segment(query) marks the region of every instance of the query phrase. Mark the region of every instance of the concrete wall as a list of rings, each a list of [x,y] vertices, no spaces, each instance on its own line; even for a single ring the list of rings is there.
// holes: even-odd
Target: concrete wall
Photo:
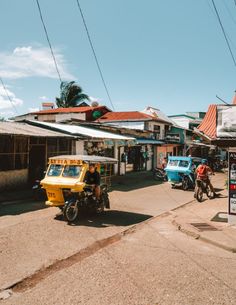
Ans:
[[[0,173],[0,190],[14,189],[19,187],[23,187],[27,185],[28,177],[28,169],[24,169],[20,170],[2,171]]]
[[[86,118],[86,117],[85,113],[58,113],[60,114],[56,114],[55,119],[56,122],[59,122],[67,120],[76,119],[81,120],[85,120]]]
[[[147,171],[149,171],[153,169],[153,152],[152,145],[147,145],[147,149],[149,157],[149,159],[147,161]]]
[[[153,131],[154,133],[154,126],[160,126],[160,139],[164,139],[165,135],[165,124],[157,122],[148,122],[148,127],[146,128],[150,131]]]
[[[78,141],[75,141],[75,154],[79,155],[83,155],[85,154],[84,145],[84,141],[80,140],[76,140]]]

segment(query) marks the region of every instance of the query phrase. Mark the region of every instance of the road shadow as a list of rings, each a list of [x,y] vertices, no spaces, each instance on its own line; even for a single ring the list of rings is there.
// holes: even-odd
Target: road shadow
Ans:
[[[21,214],[39,210],[47,208],[44,201],[43,201],[23,200],[21,201],[16,201],[15,203],[11,203],[9,202],[5,204],[0,204],[0,216],[13,215],[19,215]]]
[[[156,181],[153,177],[153,176],[152,172],[137,172],[133,173],[128,173],[124,176],[116,176],[112,178],[111,186],[110,187],[110,191],[121,191],[126,192],[134,190],[151,186],[158,185],[163,183],[165,182],[160,181]]]
[[[69,225],[76,226],[85,226],[101,228],[109,227],[114,226],[128,226],[136,224],[146,220],[152,217],[151,215],[142,214],[130,212],[114,210],[107,210],[109,211],[104,211],[106,212],[102,214],[88,215],[90,214],[84,212],[79,214],[79,219],[73,223]],[[57,214],[54,219],[60,221],[65,221],[62,214]]]

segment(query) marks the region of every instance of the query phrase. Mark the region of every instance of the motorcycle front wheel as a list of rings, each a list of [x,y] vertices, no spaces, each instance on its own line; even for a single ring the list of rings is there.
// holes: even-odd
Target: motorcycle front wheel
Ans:
[[[196,198],[198,202],[202,202],[203,198],[203,191],[201,187],[197,187],[196,193],[194,194],[196,194]]]
[[[71,200],[71,201],[65,204],[63,211],[63,215],[65,219],[66,219],[68,223],[74,222],[77,219],[79,211],[76,201],[77,200]]]

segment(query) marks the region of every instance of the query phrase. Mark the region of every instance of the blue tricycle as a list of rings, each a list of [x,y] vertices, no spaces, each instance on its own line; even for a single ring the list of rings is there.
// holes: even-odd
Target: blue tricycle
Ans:
[[[167,179],[170,184],[171,184],[173,188],[177,186],[181,186],[183,190],[194,189],[195,185],[195,171],[198,165],[201,164],[202,160],[201,158],[193,157],[174,156],[170,156],[168,159],[168,163],[165,169],[167,175]]]

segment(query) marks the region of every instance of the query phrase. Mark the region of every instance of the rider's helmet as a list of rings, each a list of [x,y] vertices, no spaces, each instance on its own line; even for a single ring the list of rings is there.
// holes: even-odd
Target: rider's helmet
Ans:
[[[207,159],[203,159],[202,162],[202,164],[207,165],[208,163]]]

